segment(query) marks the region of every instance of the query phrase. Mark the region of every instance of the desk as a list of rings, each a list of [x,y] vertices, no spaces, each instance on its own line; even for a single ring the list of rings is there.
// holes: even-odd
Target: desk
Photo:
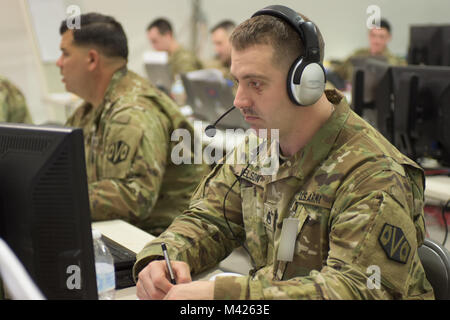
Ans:
[[[131,250],[136,253],[140,252],[146,244],[155,238],[154,236],[122,220],[112,220],[110,221],[105,221],[92,223],[92,228],[96,229],[106,236]],[[249,260],[242,248],[237,248],[231,255],[225,259],[216,267],[199,274],[193,277],[193,280],[207,280],[217,274],[224,272],[232,272],[244,274],[247,274],[251,267]],[[116,290],[115,300],[136,300],[136,287],[123,288],[125,289]]]
[[[136,253],[140,252],[146,244],[156,237],[126,222],[122,220],[112,220],[106,221],[96,222],[92,223],[92,228],[97,229],[104,235]]]
[[[140,252],[146,244],[155,238],[154,236],[122,220],[112,220],[108,221],[96,222],[92,223],[92,228],[99,230],[104,235],[136,253]],[[136,286],[116,290],[115,300],[136,300]]]

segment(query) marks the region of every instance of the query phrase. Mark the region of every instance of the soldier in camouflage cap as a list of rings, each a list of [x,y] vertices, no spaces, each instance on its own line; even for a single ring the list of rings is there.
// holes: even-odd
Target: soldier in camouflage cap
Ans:
[[[135,73],[128,70],[126,66],[128,53],[126,37],[120,24],[111,17],[93,13],[81,15],[81,29],[69,30],[64,20],[60,30],[62,36],[61,45],[62,54],[57,63],[60,69],[67,90],[81,96],[85,101],[66,122],[68,126],[83,128],[91,210],[93,220],[103,220],[121,218],[153,234],[159,234],[186,208],[192,193],[201,179],[210,169],[205,165],[175,165],[171,160],[171,151],[175,144],[171,139],[172,131],[183,128],[193,132],[192,128],[173,101]]]
[[[4,77],[0,76],[0,122],[24,123],[31,124],[32,120],[24,97],[18,88],[12,84],[9,80]]]
[[[171,24],[166,19],[158,18],[149,24],[147,28],[147,36],[150,43],[151,43],[155,50],[160,51],[165,51],[169,54],[169,59],[168,63],[170,67],[173,77],[178,74],[197,70],[203,68],[202,64],[195,54],[188,50],[178,43],[174,36]]]
[[[186,212],[175,219],[171,226],[138,254],[133,274],[137,277],[137,294],[139,298],[202,299],[433,299],[433,293],[416,250],[423,243],[425,232],[423,208],[424,192],[424,174],[420,167],[402,154],[379,133],[350,109],[346,100],[336,90],[326,90],[317,102],[307,107],[296,106],[287,94],[286,79],[290,65],[305,49],[297,34],[286,22],[272,16],[263,15],[251,18],[237,27],[231,37],[233,47],[231,72],[239,84],[234,104],[255,130],[278,129],[279,139],[264,140],[256,149],[250,137],[245,141],[249,148],[244,148],[247,162],[225,162],[216,166],[197,189]],[[215,281],[191,281],[191,276],[214,266],[241,244],[245,244],[254,267],[247,276],[240,277],[217,277]],[[161,242],[166,242],[178,285],[168,282],[165,262],[161,260]],[[267,158],[280,160],[274,170],[266,171]],[[323,60],[323,40],[317,29],[321,54]],[[238,161],[242,152],[237,148],[233,157]],[[261,155],[261,161],[250,161],[256,155]],[[278,142],[281,154],[275,156]],[[276,148],[261,148],[265,143]]]
[[[373,27],[368,31],[369,44],[369,48],[358,49],[347,58],[342,64],[335,67],[335,72],[343,79],[348,82],[352,81],[355,60],[367,58],[373,58],[378,59],[392,65],[397,65],[401,66],[407,64],[406,60],[396,56],[389,51],[388,44],[391,40],[392,37],[390,25],[386,19],[381,19],[379,28]]]

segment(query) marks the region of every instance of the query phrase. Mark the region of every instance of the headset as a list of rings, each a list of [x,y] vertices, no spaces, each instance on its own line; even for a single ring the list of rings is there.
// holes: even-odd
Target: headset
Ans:
[[[273,5],[263,8],[251,16],[253,17],[261,15],[270,15],[289,23],[299,35],[305,48],[305,54],[298,57],[290,67],[287,79],[287,90],[289,98],[295,105],[302,106],[309,106],[317,102],[324,92],[326,80],[326,73],[324,68],[320,61],[320,55],[319,42],[315,25],[311,22],[307,22],[295,11],[287,7],[280,5]],[[217,123],[230,112],[236,108],[233,106],[216,120],[213,125],[208,125],[205,132],[208,137],[214,137]]]
[[[292,102],[299,106],[309,106],[317,102],[324,92],[326,80],[326,73],[324,68],[320,61],[320,55],[319,42],[315,25],[311,22],[307,22],[295,11],[285,6],[279,5],[273,5],[264,8],[256,12],[252,17],[263,15],[269,15],[280,19],[288,23],[299,35],[305,48],[305,54],[297,58],[291,66],[288,74],[287,83],[287,88],[288,94]]]

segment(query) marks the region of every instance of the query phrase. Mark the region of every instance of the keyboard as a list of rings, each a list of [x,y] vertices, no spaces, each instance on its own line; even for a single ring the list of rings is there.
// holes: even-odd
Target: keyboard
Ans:
[[[102,234],[102,239],[105,244],[108,248],[112,255],[114,260],[115,273],[116,283],[116,289],[120,289],[130,287],[135,285],[132,273],[132,269],[136,261],[136,253],[121,245],[113,240],[109,238]]]

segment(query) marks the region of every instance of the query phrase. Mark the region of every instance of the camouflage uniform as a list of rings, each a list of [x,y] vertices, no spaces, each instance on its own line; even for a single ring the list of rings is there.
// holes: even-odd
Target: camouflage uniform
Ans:
[[[195,55],[195,54],[190,51],[186,49],[180,45],[177,50],[170,55],[168,63],[169,63],[172,73],[173,77],[178,74],[198,70],[203,68],[201,63]]]
[[[25,123],[31,124],[32,120],[23,95],[18,88],[5,78],[0,76],[0,122]]]
[[[420,167],[397,150],[377,131],[355,114],[337,91],[326,91],[328,99],[335,105],[335,111],[328,121],[305,147],[290,158],[281,157],[278,172],[271,176],[261,174],[263,167],[251,165],[240,182],[236,183],[226,199],[226,214],[234,233],[240,240],[244,239],[255,261],[255,267],[249,276],[220,278],[215,281],[214,299],[414,299],[433,298],[433,291],[426,277],[416,250],[424,240],[425,230],[423,208],[424,175]],[[239,245],[229,230],[223,216],[222,205],[225,195],[246,165],[218,164],[203,181],[194,194],[188,210],[176,220],[161,236],[150,243],[139,253],[134,272],[135,276],[150,261],[161,255],[160,241],[166,242],[171,259],[186,261],[194,274],[213,267]],[[283,220],[289,216],[299,220],[293,262],[277,261]],[[370,267],[375,265],[381,269],[381,285],[380,289],[369,289],[367,282],[372,273]]]
[[[190,197],[203,176],[209,171],[209,166],[184,164],[176,165],[171,161],[171,150],[179,142],[171,142],[172,131],[179,128],[186,128],[193,136],[193,129],[171,99],[161,93],[142,78],[125,68],[115,73],[108,87],[103,101],[99,107],[93,108],[91,104],[86,103],[79,107],[67,122],[68,126],[83,128],[91,210],[93,220],[123,219],[153,234],[160,234],[188,205]]]
[[[362,58],[366,57],[368,58],[372,56],[368,47],[364,49],[360,49],[356,51],[349,57],[340,65],[335,68],[335,72],[343,79],[347,81],[351,81],[353,76],[353,71],[352,58]],[[403,66],[407,65],[406,60],[398,57],[394,55],[386,48],[380,56],[385,59],[388,64],[396,66]]]

